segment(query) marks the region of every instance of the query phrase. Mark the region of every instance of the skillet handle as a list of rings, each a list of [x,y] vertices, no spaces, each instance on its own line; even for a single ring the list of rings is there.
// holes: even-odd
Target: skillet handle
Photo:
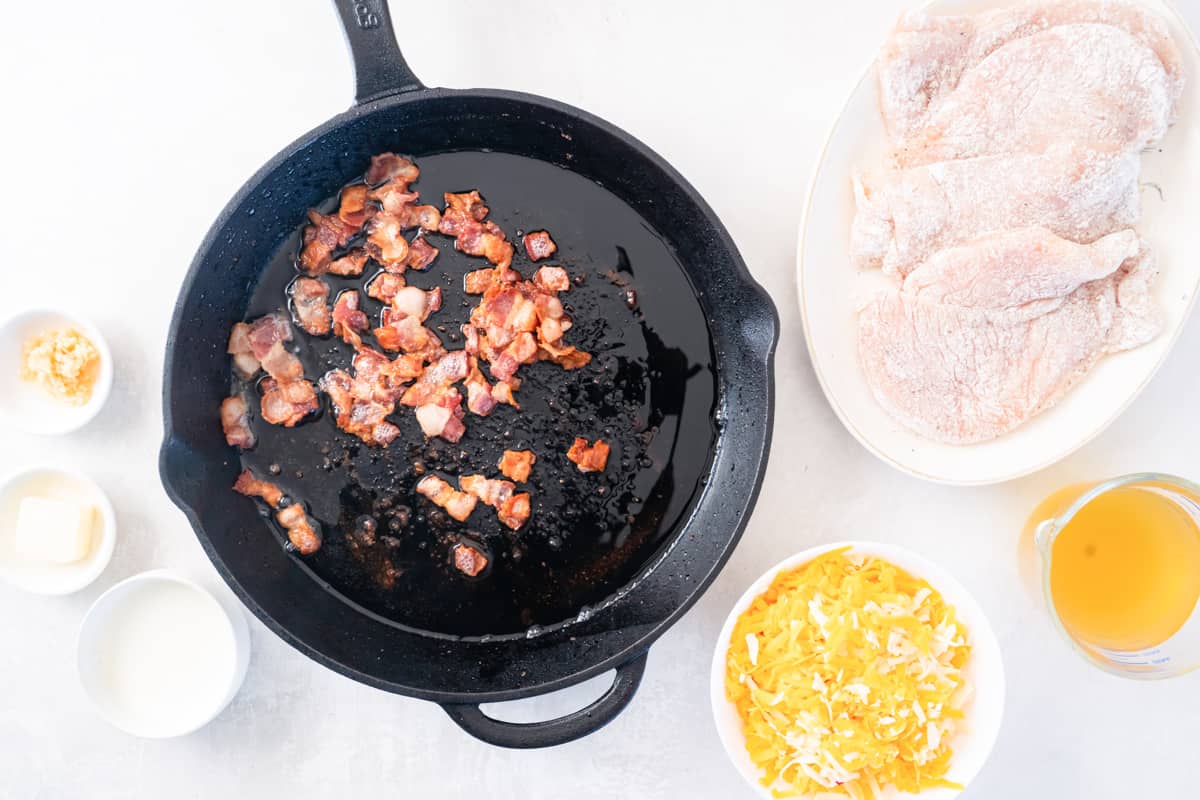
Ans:
[[[497,720],[486,715],[478,704],[443,704],[442,707],[456,724],[473,737],[496,746],[519,749],[545,748],[564,744],[594,733],[617,717],[635,696],[645,669],[647,654],[643,653],[617,667],[613,683],[606,693],[587,707],[560,718],[534,723],[513,723]]]
[[[398,46],[390,16],[387,0],[334,0],[349,47],[356,74],[356,103],[361,104],[387,95],[423,89],[423,85],[407,65]]]

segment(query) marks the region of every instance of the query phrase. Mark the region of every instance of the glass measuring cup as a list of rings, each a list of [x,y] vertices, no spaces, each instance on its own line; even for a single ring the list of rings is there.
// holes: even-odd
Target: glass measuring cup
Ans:
[[[1080,484],[1058,491],[1039,506],[1028,524],[1041,564],[1041,584],[1047,607],[1056,627],[1085,659],[1111,674],[1136,679],[1157,679],[1179,675],[1200,665],[1200,485],[1172,476],[1144,472],[1094,484]]]

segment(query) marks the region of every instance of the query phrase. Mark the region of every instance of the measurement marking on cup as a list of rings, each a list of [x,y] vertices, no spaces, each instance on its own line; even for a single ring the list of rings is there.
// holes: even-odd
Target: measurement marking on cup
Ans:
[[[360,29],[372,29],[378,27],[379,23],[379,18],[365,2],[355,2],[354,9],[357,24]]]

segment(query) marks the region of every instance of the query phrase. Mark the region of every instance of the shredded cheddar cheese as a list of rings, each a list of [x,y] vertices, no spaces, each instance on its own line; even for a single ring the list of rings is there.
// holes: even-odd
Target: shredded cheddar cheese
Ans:
[[[22,380],[40,383],[55,398],[70,405],[85,405],[91,397],[92,391],[99,374],[100,355],[93,342],[76,329],[46,331],[26,342],[23,348]]]
[[[726,693],[741,717],[748,753],[762,773],[761,781],[776,797],[836,793],[860,800],[873,798],[888,784],[908,793],[936,786],[962,788],[945,778],[951,757],[950,745],[967,692],[962,671],[971,649],[954,611],[928,583],[877,557],[859,557],[841,550],[827,553],[802,566],[780,574],[736,621],[726,662]]]

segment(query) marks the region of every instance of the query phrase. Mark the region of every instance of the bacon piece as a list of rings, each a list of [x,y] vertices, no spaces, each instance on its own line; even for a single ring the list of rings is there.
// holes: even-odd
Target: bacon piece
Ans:
[[[301,276],[293,283],[291,294],[293,316],[297,324],[311,335],[318,336],[328,334],[331,323],[330,310],[328,305],[329,287],[321,280]]]
[[[439,251],[434,247],[422,236],[418,236],[410,243],[407,261],[407,266],[412,269],[422,271],[428,268],[438,256]]]
[[[577,436],[567,453],[567,458],[575,464],[581,472],[601,472],[605,470],[611,447],[601,439],[597,439],[594,444],[589,445],[586,439]]]
[[[560,266],[542,266],[535,274],[533,282],[539,288],[549,292],[555,292],[568,291],[571,286],[570,279],[566,269]]]
[[[385,324],[373,331],[379,346],[386,350],[421,356],[426,360],[433,361],[440,357],[446,350],[435,333],[422,325],[418,317],[396,315],[385,309]]]
[[[275,313],[263,316],[251,323],[246,338],[251,351],[258,360],[264,360],[275,344],[292,340],[292,330],[289,321],[281,314]]]
[[[444,234],[457,237],[470,223],[481,223],[488,215],[489,209],[484,203],[483,199],[476,189],[468,193],[448,193],[444,194],[446,209],[443,213],[439,231]]]
[[[513,531],[519,530],[528,520],[531,514],[531,498],[529,493],[517,493],[508,498],[498,509],[498,516],[501,522]]]
[[[521,411],[521,407],[516,401],[513,392],[520,386],[521,380],[515,377],[512,377],[507,380],[499,381],[492,387],[492,397],[499,403],[510,405],[516,409]]]
[[[533,334],[528,332],[522,332],[510,343],[498,352],[493,352],[490,359],[492,375],[497,379],[503,381],[511,380],[520,365],[531,363],[536,359],[538,352],[538,344]]]
[[[260,385],[263,391],[261,402],[261,415],[263,420],[271,424],[292,427],[319,408],[319,402],[313,384],[303,379],[284,381],[272,377],[264,379]]]
[[[379,202],[385,215],[397,221],[401,228],[405,230],[418,227],[427,231],[437,231],[441,220],[441,212],[433,205],[417,205],[418,192],[408,190],[407,186],[391,182],[371,192],[371,198]]]
[[[360,184],[346,187],[341,194],[339,208],[337,215],[340,220],[351,229],[356,232],[362,227],[374,210],[371,206],[367,204],[369,187]]]
[[[262,367],[271,377],[281,382],[289,382],[303,379],[303,366],[297,357],[286,349],[282,342],[276,342],[262,360]]]
[[[495,269],[491,268],[484,268],[468,272],[464,277],[464,291],[469,294],[482,294],[496,284],[498,280]]]
[[[369,322],[365,313],[360,310],[359,306],[360,302],[358,291],[352,289],[341,292],[335,301],[332,313],[332,332],[357,349],[361,346],[361,338],[358,334],[369,329]]]
[[[526,450],[519,451],[505,450],[498,464],[498,468],[504,476],[518,482],[524,482],[528,481],[533,464],[536,463],[536,455],[532,451]]]
[[[404,277],[398,274],[381,271],[366,284],[367,296],[389,305],[396,293],[407,285]]]
[[[466,521],[474,509],[477,503],[477,498],[472,494],[456,490],[448,482],[433,474],[424,477],[416,486],[416,491],[443,509],[454,519],[461,522]]]
[[[367,251],[389,272],[403,273],[407,266],[409,246],[402,233],[403,227],[400,220],[392,215],[382,214],[373,218],[367,226]]]
[[[488,416],[499,402],[493,395],[493,388],[478,367],[478,360],[471,355],[469,373],[463,381],[468,393],[467,406],[472,413],[481,416]]]
[[[246,496],[262,498],[270,507],[276,507],[281,501],[283,497],[283,490],[273,483],[256,479],[249,470],[243,470],[238,476],[232,488],[237,492]]]
[[[456,569],[469,577],[475,577],[488,567],[489,560],[483,553],[474,547],[464,543],[454,545],[453,552],[453,562]]]
[[[419,357],[401,356],[393,360],[375,350],[364,348],[355,355],[353,362],[355,373],[353,377],[341,369],[329,371],[320,381],[320,388],[330,396],[335,412],[335,421],[339,428],[358,437],[370,445],[387,446],[400,434],[399,428],[385,418],[395,410],[396,401],[404,391],[407,382],[422,373],[423,363]]]
[[[249,336],[252,326],[242,321],[233,325],[227,347],[227,351],[232,357],[235,373],[244,380],[248,380],[254,376],[261,367],[260,360],[254,355]]]
[[[391,309],[385,309],[386,319],[383,324],[389,324],[392,320],[407,317],[416,317],[420,322],[424,322],[430,315],[441,308],[443,296],[440,286],[428,291],[424,291],[416,287],[408,286],[396,291],[390,303]]]
[[[220,415],[222,427],[227,443],[231,446],[239,447],[244,450],[252,448],[256,443],[256,438],[249,426],[249,410],[246,401],[240,396],[234,395],[223,400],[220,407]]]
[[[425,369],[420,379],[405,392],[400,401],[404,405],[416,408],[416,417],[425,435],[430,438],[437,436],[451,442],[457,442],[466,430],[463,422],[464,412],[461,407],[462,397],[453,384],[467,376],[469,369],[467,352],[459,350],[447,353]]]
[[[566,370],[578,369],[590,363],[593,355],[579,350],[573,346],[558,346],[541,341],[538,345],[539,351],[539,359],[551,361]]]
[[[377,186],[387,181],[395,180],[404,184],[415,182],[419,176],[420,171],[416,164],[408,158],[389,152],[385,152],[372,157],[370,166],[365,175],[365,181],[368,185]]]
[[[303,505],[296,503],[279,510],[276,515],[276,519],[286,530],[289,541],[301,555],[309,555],[319,550],[322,544],[322,537],[305,511]]]
[[[363,248],[356,248],[344,256],[332,261],[325,270],[331,274],[348,277],[361,275],[369,256]]]
[[[311,224],[305,227],[303,234],[303,246],[299,256],[299,264],[304,271],[311,275],[317,275],[326,271],[332,259],[332,254],[335,249],[345,246],[350,238],[358,232],[358,228],[351,226],[335,215],[324,215],[314,209],[310,209],[308,216]]]
[[[515,490],[515,484],[509,481],[494,479],[489,479],[482,475],[477,474],[459,477],[459,483],[462,490],[471,493],[487,505],[498,509],[512,497]]]
[[[444,197],[446,204],[438,229],[441,233],[456,237],[456,248],[469,255],[484,256],[492,263],[506,268],[511,264],[514,249],[502,230],[492,222],[484,221],[489,211],[478,191],[474,190],[468,193],[446,193]]]
[[[531,261],[537,261],[551,257],[557,251],[557,247],[547,231],[542,230],[529,233],[522,238],[526,252]]]

